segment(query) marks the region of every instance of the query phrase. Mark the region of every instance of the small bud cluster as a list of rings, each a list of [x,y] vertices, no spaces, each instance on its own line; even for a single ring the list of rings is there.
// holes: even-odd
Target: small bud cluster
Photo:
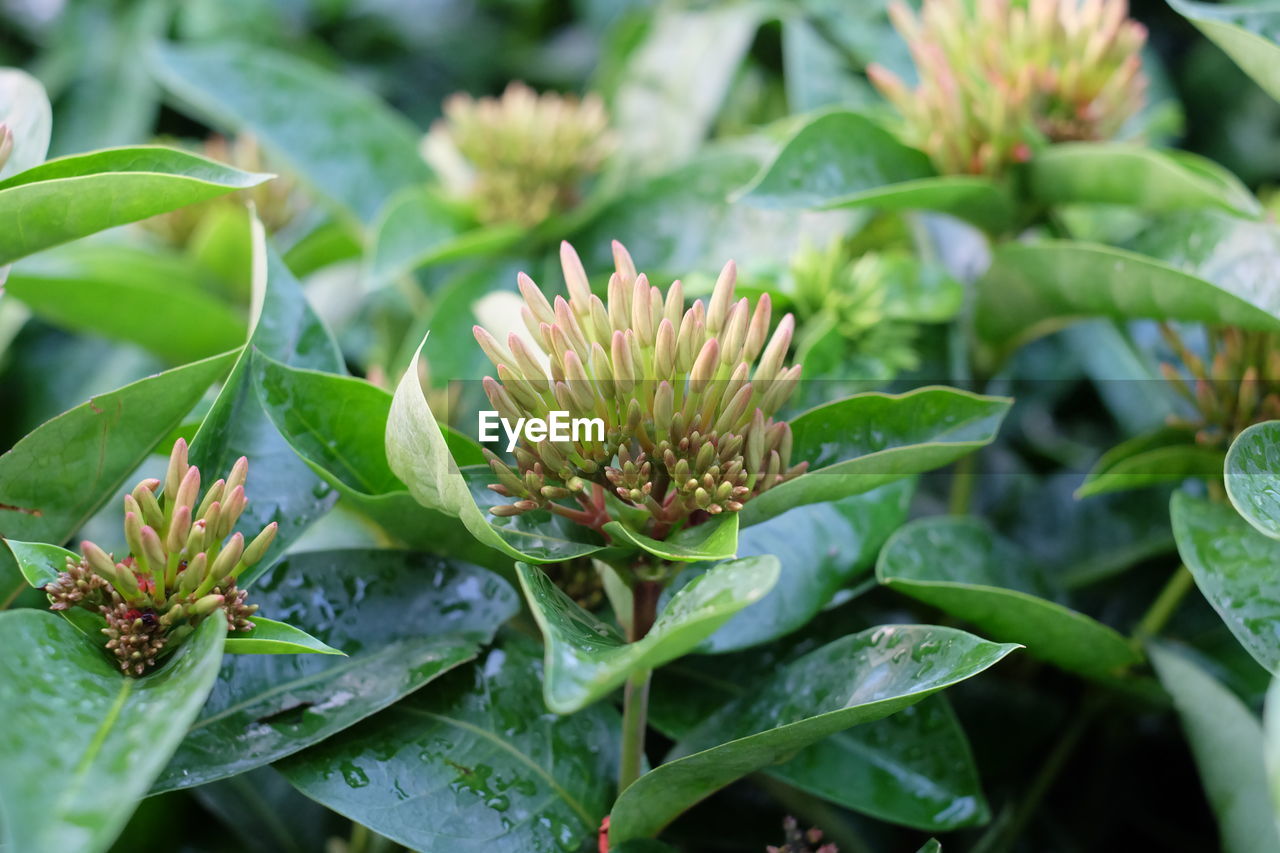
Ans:
[[[1195,430],[1197,443],[1224,448],[1242,431],[1251,425],[1267,420],[1280,419],[1280,335],[1231,327],[1207,329],[1208,361],[1196,354],[1169,324],[1161,324],[1161,331],[1165,341],[1177,357],[1180,366],[1166,362],[1160,365],[1162,374],[1184,398],[1190,402],[1198,414],[1195,420],[1171,417],[1171,425]]]
[[[832,843],[819,845],[823,837],[823,833],[820,829],[812,828],[804,832],[800,831],[796,818],[789,816],[782,821],[786,840],[782,846],[768,845],[765,853],[839,853],[836,845]]]
[[[600,168],[611,147],[607,131],[608,121],[602,100],[594,95],[578,98],[551,93],[538,94],[522,83],[512,82],[501,97],[475,99],[462,93],[451,96],[444,104],[444,119],[436,123],[424,141],[423,154],[459,195],[473,199],[478,220],[486,224],[512,223],[528,226],[537,225],[555,213],[574,206],[581,182]]]
[[[248,503],[245,493],[248,460],[240,457],[225,480],[217,480],[200,499],[200,472],[188,463],[186,442],[180,438],[173,448],[162,492],[160,479],[143,480],[125,499],[124,535],[131,553],[120,562],[91,541],[82,542],[82,559],[68,558],[66,570],[44,588],[55,611],[78,606],[104,615],[108,649],[115,655],[123,672],[142,676],[165,650],[191,632],[207,615],[220,610],[232,631],[250,631],[257,606],[246,604],[246,592],[236,586],[236,578],[262,558],[277,532],[273,521],[246,546],[243,534],[231,531]]]
[[[15,145],[14,135],[12,130],[6,122],[0,122],[0,170],[7,164]]]
[[[919,18],[899,1],[889,8],[894,25],[909,45],[921,83],[913,90],[889,70],[874,64],[868,68],[869,77],[906,120],[912,142],[928,152],[940,171],[950,174],[996,174],[1012,163],[1025,161],[1045,142],[1110,139],[1142,107],[1147,82],[1141,71],[1140,51],[1146,39],[1146,28],[1127,18],[1127,0],[1027,0],[1026,5],[1009,0],[925,0]]]
[[[748,499],[803,471],[806,465],[790,465],[792,438],[788,423],[772,419],[794,390],[802,367],[783,364],[794,332],[794,317],[785,315],[770,339],[771,301],[766,293],[753,308],[747,298],[734,299],[736,270],[732,261],[723,268],[708,304],[699,299],[686,309],[681,282],[675,281],[665,294],[639,273],[624,246],[613,243],[616,270],[609,280],[607,302],[593,294],[579,256],[567,242],[561,245],[561,260],[570,298],[548,301],[536,284],[522,273],[517,280],[524,300],[521,312],[530,338],[511,333],[504,345],[478,325],[474,334],[497,370],[498,380],[486,376],[483,387],[495,409],[506,419],[544,418],[553,410],[602,419],[604,440],[522,442],[515,450],[518,473],[489,453],[498,483],[490,487],[514,502],[490,510],[501,517],[542,507],[596,527],[608,519],[603,498],[605,491],[652,516],[650,535],[663,536],[677,524],[741,508]],[[574,498],[584,509],[573,511],[556,502]]]

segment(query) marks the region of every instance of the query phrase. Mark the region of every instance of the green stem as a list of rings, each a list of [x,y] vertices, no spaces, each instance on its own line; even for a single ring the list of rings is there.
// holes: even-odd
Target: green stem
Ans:
[[[1180,565],[1167,582],[1142,618],[1134,631],[1130,641],[1133,647],[1140,651],[1146,642],[1160,633],[1171,618],[1186,595],[1194,585],[1194,578],[1184,565]]]
[[[647,711],[651,670],[642,670],[631,674],[625,686],[622,728],[622,739],[618,789],[620,793],[640,777],[645,755],[645,738],[647,726]],[[635,642],[647,635],[655,620],[663,584],[650,580],[639,580],[632,589],[632,618],[628,633],[628,642]]]
[[[969,511],[976,482],[976,457],[973,453],[957,460],[953,469],[949,501],[949,512],[953,515],[966,515]]]

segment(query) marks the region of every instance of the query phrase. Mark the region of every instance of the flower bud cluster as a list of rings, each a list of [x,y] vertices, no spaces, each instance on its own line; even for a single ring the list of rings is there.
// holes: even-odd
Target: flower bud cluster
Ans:
[[[522,83],[512,82],[501,97],[475,99],[462,93],[451,96],[444,104],[444,119],[436,123],[424,141],[423,153],[455,192],[474,201],[477,218],[485,224],[513,223],[530,227],[575,204],[581,182],[600,168],[611,147],[608,132],[608,121],[602,100],[594,95],[578,98],[551,93],[538,94]]]
[[[920,81],[914,91],[889,70],[874,64],[867,69],[870,78],[905,119],[911,141],[927,152],[939,170],[949,174],[997,174],[1011,163],[1027,161],[1036,148],[1048,142],[1110,139],[1141,107],[1147,90],[1139,53],[1146,39],[1146,28],[1128,18],[1125,0],[925,0],[919,18],[899,1],[889,8],[894,25],[909,45]]]
[[[699,299],[686,308],[681,281],[674,281],[665,294],[639,273],[624,246],[613,243],[615,270],[609,281],[606,301],[593,294],[579,256],[567,242],[561,245],[561,260],[570,298],[549,300],[528,276],[518,276],[528,339],[513,333],[502,343],[478,325],[474,334],[497,370],[497,379],[485,377],[484,391],[504,419],[545,418],[553,409],[603,421],[604,440],[524,441],[515,449],[516,471],[489,453],[497,483],[490,487],[514,502],[490,510],[497,515],[512,515],[543,507],[582,521],[557,502],[567,499],[577,500],[587,512],[604,513],[603,492],[651,515],[650,533],[664,535],[672,526],[701,516],[738,511],[748,499],[803,471],[806,465],[790,465],[792,438],[788,423],[773,420],[796,386],[802,367],[784,365],[794,331],[794,317],[785,315],[770,338],[771,302],[766,293],[753,308],[747,298],[735,299],[736,268],[731,261],[724,267],[707,304]]]
[[[200,498],[200,471],[188,463],[186,442],[180,438],[173,448],[165,480],[145,479],[125,499],[124,533],[130,554],[120,561],[90,541],[82,542],[80,560],[68,557],[66,570],[44,588],[55,611],[78,606],[102,614],[106,620],[107,646],[124,672],[139,676],[155,665],[160,655],[192,631],[207,615],[220,610],[232,631],[247,631],[254,628],[250,618],[258,606],[246,604],[246,592],[237,587],[236,579],[264,556],[276,533],[277,523],[269,524],[247,545],[243,534],[231,531],[248,503],[245,493],[248,461],[240,457],[226,478],[212,484]]]
[[[1171,425],[1196,430],[1196,442],[1204,445],[1226,447],[1244,429],[1259,422],[1280,418],[1280,335],[1259,331],[1248,331],[1233,327],[1207,329],[1208,361],[1190,349],[1171,325],[1161,324],[1161,331],[1166,343],[1174,352],[1181,366],[1166,362],[1160,365],[1161,373],[1198,413],[1194,419],[1170,417]]]

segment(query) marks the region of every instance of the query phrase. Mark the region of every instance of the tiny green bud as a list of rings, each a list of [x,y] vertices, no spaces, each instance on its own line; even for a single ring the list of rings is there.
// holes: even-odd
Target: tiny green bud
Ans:
[[[262,559],[277,534],[278,522],[272,522],[264,528],[244,550],[241,561],[246,567],[254,565]]]
[[[189,467],[188,458],[188,446],[184,438],[179,438],[175,443],[170,456],[169,463],[164,483],[164,491],[168,507],[175,506],[176,496],[180,486],[188,472]]]
[[[191,605],[189,609],[189,615],[196,618],[200,618],[208,615],[218,608],[223,604],[225,599],[223,595],[219,594],[206,594]]]

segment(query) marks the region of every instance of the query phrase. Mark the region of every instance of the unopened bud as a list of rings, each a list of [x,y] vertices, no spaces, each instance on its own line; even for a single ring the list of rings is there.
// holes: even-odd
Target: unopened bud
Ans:
[[[245,566],[252,566],[261,560],[272,543],[276,535],[278,528],[278,522],[272,522],[266,526],[244,550],[241,561]]]

